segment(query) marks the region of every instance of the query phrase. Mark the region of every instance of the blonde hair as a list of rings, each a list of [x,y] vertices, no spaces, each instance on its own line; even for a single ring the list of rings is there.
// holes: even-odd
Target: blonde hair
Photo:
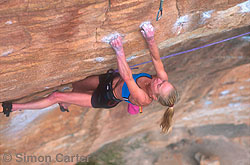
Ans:
[[[173,109],[174,104],[178,101],[179,97],[179,95],[175,87],[173,85],[173,89],[171,89],[170,93],[164,96],[160,95],[157,96],[158,100],[158,102],[164,106],[168,106],[168,107],[163,116],[161,122],[160,127],[162,128],[162,132],[164,133],[168,133],[171,132],[172,128],[172,124],[174,112],[174,107]]]

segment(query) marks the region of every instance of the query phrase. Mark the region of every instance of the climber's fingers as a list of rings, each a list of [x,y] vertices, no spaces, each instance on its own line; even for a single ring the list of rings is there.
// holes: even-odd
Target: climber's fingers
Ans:
[[[152,24],[150,22],[146,22],[141,25],[141,29],[145,31],[146,32],[154,32],[154,28]]]
[[[123,45],[122,41],[122,37],[118,35],[113,37],[112,38],[110,42],[111,47],[116,51],[118,51],[122,49]]]
[[[144,38],[148,40],[148,39],[152,39],[154,36],[154,28],[150,22],[144,22],[146,23],[142,23],[141,27],[140,25],[141,31],[141,32]]]
[[[110,42],[111,46],[114,47],[122,46],[122,38],[120,36],[116,36],[112,38]]]
[[[144,30],[141,30],[141,32],[144,38],[146,38],[146,35]]]

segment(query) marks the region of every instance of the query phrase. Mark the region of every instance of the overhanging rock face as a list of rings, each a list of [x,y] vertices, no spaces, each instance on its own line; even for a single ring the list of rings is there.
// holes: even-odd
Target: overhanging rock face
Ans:
[[[59,152],[65,155],[88,155],[103,147],[97,156],[102,159],[102,153],[116,153],[120,154],[127,160],[127,164],[198,164],[193,160],[194,150],[203,153],[211,153],[219,157],[221,162],[225,164],[247,164],[249,156],[249,117],[250,83],[249,35],[164,60],[162,61],[169,75],[169,79],[177,88],[181,95],[181,100],[175,107],[174,125],[173,132],[167,136],[160,134],[159,123],[166,108],[155,102],[144,108],[142,114],[130,116],[127,112],[127,103],[123,102],[113,109],[99,109],[85,108],[73,105],[69,107],[70,113],[61,113],[57,104],[42,110],[13,112],[8,119],[1,113],[0,118],[0,156],[4,153],[23,153],[27,155],[49,155],[54,159]],[[130,65],[136,64],[150,60],[148,50],[139,30],[139,25],[144,21],[151,21],[156,29],[156,39],[162,56],[191,49],[245,33],[250,31],[250,1],[232,0],[186,1],[182,0],[174,1],[164,1],[162,20],[156,22],[155,20],[159,5],[159,1],[68,1],[20,1],[0,1],[0,102],[8,100],[18,99],[17,102],[24,102],[37,99],[45,96],[62,84],[66,84],[84,78],[89,75],[102,73],[111,67],[116,69],[116,59],[115,54],[108,44],[102,42],[102,38],[112,32],[116,31],[124,34],[124,49]],[[154,69],[151,63],[147,63],[132,73],[143,72],[154,74]],[[113,144],[120,141],[127,147],[108,147],[104,144]],[[115,161],[111,158],[112,163],[121,161]],[[167,160],[171,158],[176,160]],[[110,164],[106,162],[101,164]]]
[[[129,64],[136,64],[149,59],[147,49],[139,30],[140,23],[144,21],[151,21],[156,29],[156,39],[161,50],[190,39],[201,37],[249,25],[250,24],[249,5],[249,1],[239,0],[200,1],[198,0],[188,1],[184,0],[168,1],[164,2],[163,9],[163,16],[161,20],[157,22],[155,20],[159,5],[159,1],[137,1],[133,0],[123,1],[112,0],[80,1],[76,0],[68,1],[35,1],[4,1],[0,3],[0,87],[0,101],[13,100],[54,87],[81,79],[89,75],[101,73],[110,68],[116,68],[116,59],[113,51],[108,44],[101,42],[102,38],[112,32],[116,31],[125,35],[124,42],[125,52],[128,58],[132,59]]]

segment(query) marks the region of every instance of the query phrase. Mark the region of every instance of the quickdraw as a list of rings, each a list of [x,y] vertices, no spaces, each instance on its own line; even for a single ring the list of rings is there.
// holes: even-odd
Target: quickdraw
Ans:
[[[161,0],[160,2],[160,6],[157,14],[156,21],[159,21],[161,19],[162,15],[163,8],[162,10],[162,8],[164,0]]]

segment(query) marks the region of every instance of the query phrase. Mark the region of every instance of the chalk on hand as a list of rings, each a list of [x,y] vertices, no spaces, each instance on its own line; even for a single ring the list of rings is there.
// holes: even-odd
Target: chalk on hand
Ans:
[[[140,29],[144,29],[141,27],[145,26],[143,27],[149,28],[151,28],[149,29],[153,31],[154,29],[154,28],[151,23],[150,21],[144,21],[146,22],[142,22],[140,26]]]
[[[102,42],[108,43],[109,44],[112,39],[112,38],[116,38],[120,36],[123,38],[125,36],[117,32],[113,32],[115,33],[112,33],[104,37],[103,36]]]

